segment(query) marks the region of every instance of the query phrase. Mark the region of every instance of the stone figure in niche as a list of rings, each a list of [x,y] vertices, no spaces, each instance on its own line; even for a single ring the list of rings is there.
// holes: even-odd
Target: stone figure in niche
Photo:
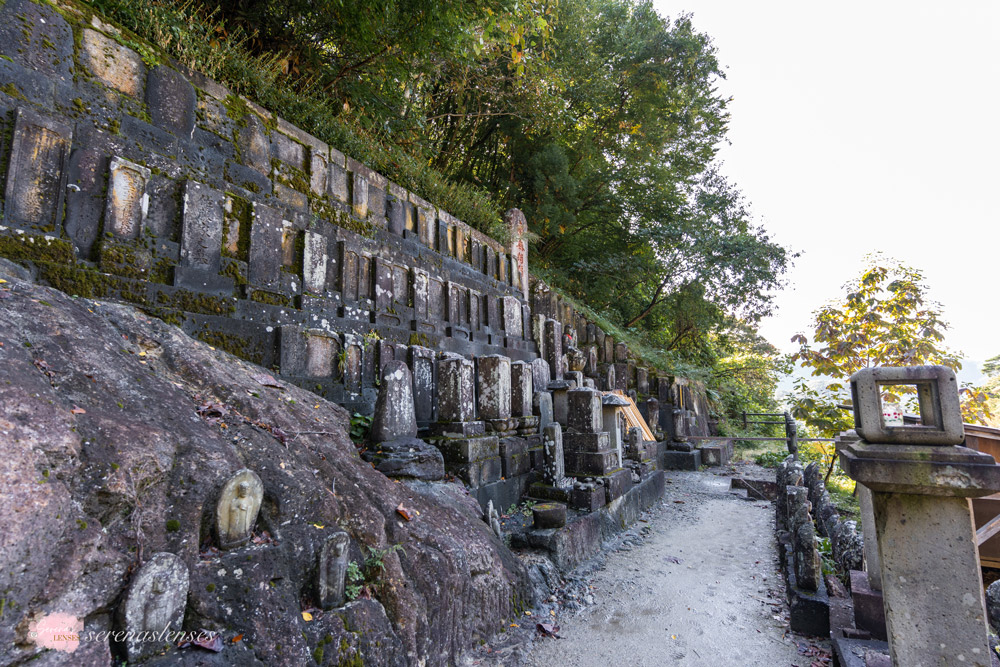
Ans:
[[[164,644],[173,644],[172,633],[181,631],[189,586],[189,573],[186,565],[178,556],[164,551],[154,554],[137,572],[129,587],[121,619],[128,634],[125,642],[128,659],[130,663],[162,650]],[[157,641],[143,641],[143,632],[157,635]],[[159,634],[167,631],[160,642]]]
[[[223,488],[218,502],[216,526],[219,545],[222,549],[234,548],[243,544],[249,539],[259,511],[263,496],[263,484],[258,475],[249,469],[243,469],[231,478]]]
[[[344,532],[337,532],[328,538],[321,549],[318,573],[318,587],[320,606],[325,609],[329,609],[341,606],[345,601],[345,582],[348,564],[348,555],[349,535]]]
[[[502,530],[499,519],[499,515],[494,506],[491,499],[488,503],[486,514],[486,519],[495,535],[502,540]]]

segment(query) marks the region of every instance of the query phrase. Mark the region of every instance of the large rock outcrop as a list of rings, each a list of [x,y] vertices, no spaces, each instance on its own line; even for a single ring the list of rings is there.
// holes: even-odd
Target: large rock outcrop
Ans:
[[[243,362],[131,307],[76,298],[17,277],[15,266],[0,266],[0,423],[0,663],[65,664],[109,664],[122,653],[107,641],[84,641],[74,654],[38,648],[29,637],[32,620],[57,612],[84,619],[84,633],[118,628],[116,616],[135,569],[157,551],[179,555],[191,573],[184,628],[221,631],[223,652],[173,648],[149,659],[152,664],[413,664],[440,665],[499,629],[531,596],[524,569],[482,520],[480,509],[459,483],[393,482],[361,460],[347,434],[349,415],[340,407],[274,378],[265,369]],[[220,552],[212,529],[219,490],[242,467],[255,471],[263,482],[264,498],[250,544]],[[316,599],[317,560],[324,541],[340,529],[350,534],[350,559],[362,563],[368,557],[370,580],[356,601],[336,610],[321,612]]]

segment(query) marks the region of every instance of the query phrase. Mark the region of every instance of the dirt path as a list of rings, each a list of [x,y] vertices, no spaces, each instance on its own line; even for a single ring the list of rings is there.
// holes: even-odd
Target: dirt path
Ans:
[[[705,473],[668,472],[667,490],[662,503],[649,512],[638,526],[625,534],[617,549],[575,575],[577,593],[568,593],[569,601],[551,599],[552,608],[545,619],[526,619],[528,626],[537,620],[558,623],[560,639],[534,636],[525,656],[527,664],[542,667],[627,665],[631,667],[670,665],[809,666],[813,660],[799,653],[799,645],[816,643],[788,633],[782,581],[777,569],[771,502],[745,500],[729,490],[729,478]]]

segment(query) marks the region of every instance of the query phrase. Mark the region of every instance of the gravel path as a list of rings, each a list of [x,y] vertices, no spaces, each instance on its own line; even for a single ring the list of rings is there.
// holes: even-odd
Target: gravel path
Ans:
[[[509,633],[504,641],[485,647],[464,664],[524,664],[542,667],[628,665],[632,667],[670,665],[809,666],[814,659],[799,653],[811,644],[828,649],[828,642],[805,639],[789,632],[782,580],[777,568],[772,502],[752,501],[729,489],[729,477],[709,473],[669,471],[665,498],[619,539],[610,552],[578,569],[559,592]],[[559,625],[558,640],[535,632],[536,621]]]

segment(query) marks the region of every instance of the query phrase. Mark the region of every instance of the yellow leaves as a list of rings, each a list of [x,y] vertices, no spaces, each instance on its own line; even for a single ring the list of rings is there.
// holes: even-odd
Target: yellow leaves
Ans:
[[[313,620],[313,617],[311,613],[303,611],[301,614],[303,620],[308,622]]]
[[[316,523],[313,523],[312,526],[318,529],[324,529],[325,527],[324,525]]]

